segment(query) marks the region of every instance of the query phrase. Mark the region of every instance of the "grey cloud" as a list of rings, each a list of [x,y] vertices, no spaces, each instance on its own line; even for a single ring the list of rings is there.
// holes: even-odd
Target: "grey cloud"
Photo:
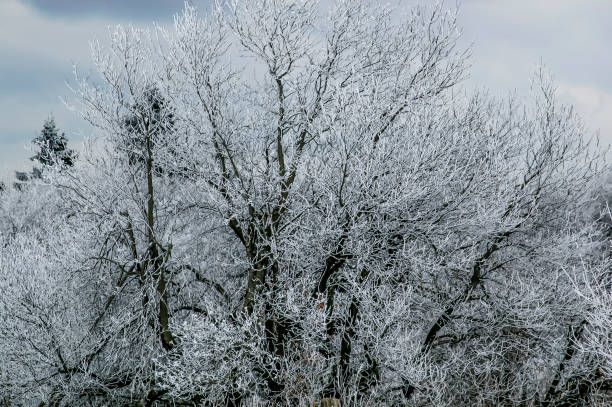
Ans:
[[[492,75],[504,71],[514,71],[514,75],[523,75],[541,60],[548,67],[559,81],[569,81],[597,87],[612,93],[612,77],[609,72],[612,61],[612,53],[608,52],[608,40],[612,35],[612,26],[607,22],[612,11],[612,2],[600,0],[579,3],[568,0],[543,1],[518,0],[511,2],[464,0],[461,8],[460,23],[464,30],[464,41],[475,41],[474,52],[475,69],[480,65],[484,74]],[[506,85],[515,86],[517,81],[526,79],[518,78],[511,83],[497,83]]]
[[[64,84],[70,77],[69,65],[62,65],[54,63],[45,58],[38,55],[8,51],[3,51],[0,66],[0,87],[3,95],[35,92],[39,95],[56,92],[65,88]]]
[[[49,15],[65,17],[98,16],[118,17],[122,19],[139,20],[147,20],[156,19],[167,20],[171,19],[174,14],[182,9],[184,4],[184,0],[76,0],[21,0],[24,2]],[[199,7],[208,6],[211,2],[208,0],[190,0],[190,3]]]

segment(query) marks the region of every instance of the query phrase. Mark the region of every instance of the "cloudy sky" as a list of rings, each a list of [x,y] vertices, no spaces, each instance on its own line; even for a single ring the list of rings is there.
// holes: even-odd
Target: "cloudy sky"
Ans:
[[[172,22],[172,15],[182,7],[183,0],[0,0],[0,180],[11,182],[14,170],[31,169],[29,141],[36,136],[48,115],[53,114],[59,127],[76,147],[89,132],[88,127],[63,106],[59,97],[71,95],[65,84],[71,80],[73,63],[86,72],[90,68],[89,41],[95,38],[103,40],[107,37],[108,27],[131,22],[143,26],[154,20],[163,24]],[[543,62],[554,76],[562,100],[574,104],[593,130],[600,130],[603,144],[612,143],[612,23],[612,0],[462,0],[459,24],[464,28],[463,45],[473,44],[472,73],[468,86],[484,86],[502,94],[514,91],[525,96],[529,87],[529,81],[538,63]],[[208,0],[191,0],[196,6],[207,7]],[[405,0],[406,7],[419,1]],[[454,5],[454,0],[448,0],[449,7]],[[434,0],[420,0],[425,4]]]

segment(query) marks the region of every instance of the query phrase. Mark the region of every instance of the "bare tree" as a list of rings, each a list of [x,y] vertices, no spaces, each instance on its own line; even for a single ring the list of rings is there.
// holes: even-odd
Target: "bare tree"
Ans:
[[[7,355],[36,370],[30,382],[8,387],[4,394],[38,386],[43,401],[51,406],[84,403],[207,405],[311,405],[325,400],[346,405],[564,405],[574,383],[591,381],[602,356],[585,350],[583,332],[595,307],[579,291],[596,280],[607,259],[598,254],[601,232],[594,220],[581,215],[591,203],[589,190],[603,160],[589,144],[583,125],[572,110],[557,103],[551,83],[541,71],[534,81],[532,101],[525,104],[462,91],[459,84],[467,74],[467,53],[457,49],[456,14],[441,7],[417,8],[400,18],[397,11],[358,0],[336,1],[328,9],[311,0],[221,2],[204,18],[187,4],[172,31],[119,28],[111,35],[111,48],[93,47],[100,78],[98,83],[78,80],[76,110],[101,132],[102,148],[89,150],[72,172],[46,175],[60,195],[59,237],[42,235],[38,257],[62,259],[35,272],[58,279],[57,303],[46,305],[58,315],[48,329],[33,320],[20,320],[23,292],[15,288],[0,309],[21,325],[14,331],[45,342],[26,345],[29,353],[41,349],[53,362],[32,364],[33,355],[18,353],[18,337],[0,338]],[[75,326],[63,336],[37,333],[70,322]],[[2,260],[23,255],[24,250],[4,250]],[[588,403],[593,393],[591,387],[576,396]],[[52,242],[71,248],[65,257]],[[85,311],[75,320],[73,302]],[[31,235],[26,230],[6,247]],[[10,276],[15,266],[4,267],[2,277]],[[164,106],[152,101],[151,88]]]

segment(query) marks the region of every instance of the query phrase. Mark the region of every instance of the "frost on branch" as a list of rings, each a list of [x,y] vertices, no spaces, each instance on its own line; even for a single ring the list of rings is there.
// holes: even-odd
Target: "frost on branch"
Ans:
[[[460,88],[468,65],[467,53],[458,48],[455,13],[441,7],[417,8],[400,18],[399,11],[360,0],[337,1],[327,8],[314,1],[224,1],[203,17],[188,4],[172,30],[119,27],[111,33],[110,47],[91,46],[99,77],[89,81],[76,76],[74,110],[95,127],[99,139],[71,169],[51,174],[23,194],[51,190],[52,216],[42,216],[39,207],[20,208],[18,195],[2,195],[0,266],[0,314],[0,394],[12,403],[52,405],[286,405],[553,406],[595,403],[610,386],[607,313],[605,273],[610,261],[600,221],[583,215],[593,207],[592,183],[605,165],[573,110],[557,103],[551,82],[541,72],[534,78],[532,101],[500,100]]]

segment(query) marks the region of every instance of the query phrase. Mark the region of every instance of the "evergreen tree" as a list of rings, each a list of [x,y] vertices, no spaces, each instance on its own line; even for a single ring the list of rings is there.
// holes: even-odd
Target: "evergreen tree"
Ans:
[[[149,140],[151,149],[160,142],[164,135],[172,132],[175,124],[173,109],[157,88],[151,87],[144,92],[143,100],[132,105],[133,113],[125,117],[123,125],[127,133],[126,142],[119,148],[127,150],[130,164],[144,163],[145,161],[147,146],[147,140]],[[156,172],[162,173],[163,172],[160,168],[156,168]]]
[[[30,159],[33,161],[37,161],[44,166],[52,166],[58,163],[65,166],[73,167],[76,156],[75,152],[67,147],[67,139],[62,131],[60,135],[55,123],[54,119],[51,115],[45,122],[39,136],[35,138],[32,142],[39,146],[40,150]]]

